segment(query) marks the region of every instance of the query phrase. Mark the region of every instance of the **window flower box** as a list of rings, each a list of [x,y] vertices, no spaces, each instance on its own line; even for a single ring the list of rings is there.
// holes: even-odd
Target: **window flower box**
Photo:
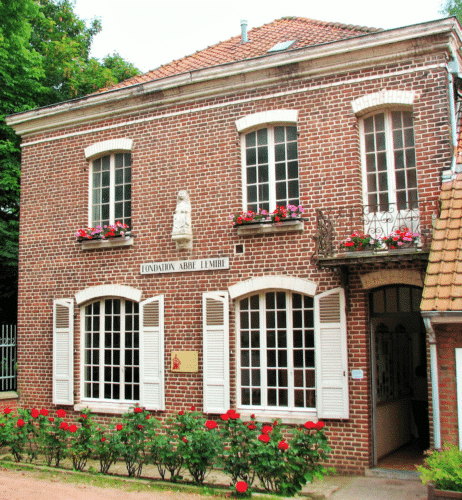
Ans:
[[[132,235],[128,225],[117,221],[115,225],[96,226],[96,228],[79,229],[75,235],[78,243],[81,243],[81,248],[85,250],[99,248],[112,248],[120,246],[129,246],[134,244],[134,235]]]
[[[288,206],[277,206],[273,212],[269,212],[259,209],[256,213],[252,210],[245,212],[239,212],[230,216],[232,220],[233,226],[237,231],[238,235],[262,234],[288,232],[303,232],[304,228],[304,222],[301,216],[304,212],[303,206],[286,205]]]
[[[401,230],[397,229],[388,236],[382,238],[382,242],[386,245],[389,250],[398,250],[413,247],[420,235],[419,233],[415,233],[411,232],[408,228],[404,228]]]
[[[367,234],[360,233],[359,231],[355,231],[343,242],[342,242],[340,247],[347,252],[362,252],[366,251],[371,252],[382,247],[380,239],[374,239],[371,235]]]

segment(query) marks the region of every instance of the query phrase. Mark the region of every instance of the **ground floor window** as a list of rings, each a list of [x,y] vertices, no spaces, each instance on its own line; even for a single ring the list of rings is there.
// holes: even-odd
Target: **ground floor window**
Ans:
[[[288,410],[295,409],[314,409],[316,405],[315,374],[314,307],[313,298],[302,294],[285,291],[267,291],[241,299],[238,304],[238,329],[239,333],[238,346],[240,355],[238,359],[239,371],[239,406],[244,407],[267,408]]]
[[[109,298],[96,301],[84,306],[83,373],[83,394],[85,399],[104,401],[116,401],[135,402],[140,400],[140,344],[139,303],[120,298]]]

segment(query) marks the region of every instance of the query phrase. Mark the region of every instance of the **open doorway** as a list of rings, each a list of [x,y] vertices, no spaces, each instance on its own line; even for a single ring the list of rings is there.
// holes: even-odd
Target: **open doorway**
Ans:
[[[406,285],[396,285],[373,289],[370,294],[370,304],[373,388],[374,460],[375,465],[386,466],[396,465],[393,461],[394,453],[396,461],[403,462],[403,468],[407,468],[413,460],[418,464],[423,456],[423,450],[428,448],[428,401],[426,371],[426,342],[425,331],[420,312],[420,305],[422,293],[422,288]]]

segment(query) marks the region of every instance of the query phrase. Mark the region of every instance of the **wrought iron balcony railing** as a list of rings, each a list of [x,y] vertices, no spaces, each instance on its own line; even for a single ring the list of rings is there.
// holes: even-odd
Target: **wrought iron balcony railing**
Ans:
[[[388,236],[395,231],[407,228],[412,232],[420,235],[415,244],[415,248],[426,250],[430,248],[433,224],[438,215],[437,202],[433,202],[416,204],[411,208],[402,209],[395,204],[387,204],[386,207],[363,205],[358,205],[346,207],[336,207],[316,209],[317,226],[316,231],[316,245],[315,258],[322,258],[333,257],[346,250],[341,246],[355,230],[361,233],[370,235],[377,240]]]

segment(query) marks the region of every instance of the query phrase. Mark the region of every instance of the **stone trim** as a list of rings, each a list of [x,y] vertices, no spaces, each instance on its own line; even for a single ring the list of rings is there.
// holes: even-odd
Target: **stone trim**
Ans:
[[[311,296],[315,295],[317,287],[316,283],[303,279],[298,278],[291,276],[279,276],[272,275],[268,276],[257,277],[231,286],[228,289],[231,299],[233,299],[255,292],[263,290],[276,289],[288,290],[304,294]]]
[[[388,285],[408,285],[420,287],[423,287],[423,281],[421,273],[416,270],[403,270],[399,269],[391,270],[384,269],[379,271],[369,273],[360,277],[363,289],[369,289],[376,288]]]
[[[77,305],[80,305],[95,298],[111,296],[122,297],[136,302],[140,302],[142,293],[141,290],[131,287],[123,285],[100,285],[98,286],[90,287],[75,294]]]
[[[292,123],[296,124],[298,119],[298,110],[288,110],[279,109],[261,112],[246,116],[236,121],[236,127],[238,132],[241,132],[257,126],[272,123]]]
[[[117,151],[131,151],[133,148],[133,139],[120,138],[118,139],[113,139],[100,142],[94,144],[84,149],[86,159],[88,160],[94,157],[102,155],[103,153],[107,153]]]
[[[384,90],[384,91],[368,94],[352,101],[351,105],[354,113],[358,116],[360,116],[377,109],[385,108],[396,105],[401,106],[406,106],[410,107],[413,105],[416,98],[416,93],[412,91]]]

